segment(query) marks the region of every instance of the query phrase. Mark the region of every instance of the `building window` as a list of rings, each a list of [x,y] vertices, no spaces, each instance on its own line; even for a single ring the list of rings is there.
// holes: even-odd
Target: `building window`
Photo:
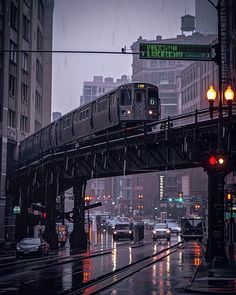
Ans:
[[[160,72],[159,78],[160,80],[160,84],[168,84],[168,72]]]
[[[17,54],[16,49],[17,51],[17,46],[14,42],[10,41],[10,61],[13,61],[11,62],[16,63],[17,61]]]
[[[151,68],[156,68],[157,66],[157,60],[151,60]]]
[[[36,91],[35,96],[35,108],[40,114],[42,111],[42,96],[37,92],[39,91]]]
[[[27,124],[28,118],[26,116],[22,115],[21,114],[20,125],[20,130],[24,132],[28,131],[27,130]]]
[[[91,95],[91,86],[84,86],[84,95]]]
[[[16,77],[12,76],[14,75],[9,75],[9,95],[14,97],[16,93]]]
[[[160,66],[163,67],[167,66],[167,60],[160,60]]]
[[[92,95],[96,95],[97,93],[97,86],[92,86]]]
[[[36,120],[35,121],[35,132],[36,132],[42,128],[42,127],[41,123]]]
[[[16,32],[17,30],[18,14],[18,10],[14,3],[15,2],[11,2],[11,7],[10,22],[11,28],[13,28]]]
[[[21,99],[23,103],[28,103],[28,89],[29,89],[28,85],[27,85],[24,83],[22,83],[21,86]]]
[[[9,109],[8,112],[8,123],[9,127],[13,127],[14,129],[15,125],[15,112],[13,110]]]
[[[38,0],[38,18],[43,25],[44,13],[44,8],[42,0]]]
[[[22,55],[22,69],[27,72],[29,71],[29,55],[27,53],[23,52]]]
[[[43,72],[43,68],[41,64],[37,58],[36,65],[36,80],[41,84],[42,84]]]
[[[23,33],[23,38],[27,40],[27,41],[29,40],[30,30],[30,21],[26,15],[23,15],[23,30],[22,35]]]
[[[42,50],[43,48],[43,35],[39,27],[37,29],[37,50]]]

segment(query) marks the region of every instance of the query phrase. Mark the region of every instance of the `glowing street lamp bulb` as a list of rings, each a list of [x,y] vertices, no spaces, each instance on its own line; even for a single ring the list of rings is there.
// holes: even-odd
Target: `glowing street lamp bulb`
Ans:
[[[212,85],[210,85],[209,90],[208,88],[207,95],[208,101],[213,101],[214,102],[216,98],[216,92]]]
[[[234,98],[234,92],[229,84],[228,86],[224,93],[224,98],[225,96],[226,101],[232,101]]]

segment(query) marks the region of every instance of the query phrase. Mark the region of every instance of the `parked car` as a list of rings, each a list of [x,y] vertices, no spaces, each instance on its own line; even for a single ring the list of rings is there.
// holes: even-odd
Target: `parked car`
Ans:
[[[166,223],[157,223],[154,228],[153,231],[152,235],[153,241],[156,241],[158,239],[162,239],[164,238],[168,240],[166,241],[170,241],[171,230],[168,227]]]
[[[25,238],[18,243],[17,242],[16,251],[16,256],[17,258],[21,256],[35,256],[40,257],[43,255],[48,255],[49,253],[49,244],[41,238]]]
[[[181,227],[176,223],[170,222],[172,223],[167,223],[168,226],[171,231],[171,233],[174,233],[178,235],[179,233],[180,235]]]

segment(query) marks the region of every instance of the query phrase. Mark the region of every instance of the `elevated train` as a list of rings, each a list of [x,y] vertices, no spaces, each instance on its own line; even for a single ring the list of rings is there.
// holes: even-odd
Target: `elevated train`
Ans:
[[[185,241],[190,240],[202,240],[204,236],[204,222],[202,217],[191,216],[189,217],[182,217],[181,220],[181,231],[180,235]]]
[[[158,87],[149,83],[144,83],[132,82],[123,84],[86,104],[71,111],[27,138],[20,143],[19,152],[19,160],[22,162],[35,158],[47,152],[60,150],[63,146],[82,141],[89,138],[103,133],[107,131],[118,130],[121,126],[130,127],[143,122],[153,122],[160,119],[160,103],[158,91]]]

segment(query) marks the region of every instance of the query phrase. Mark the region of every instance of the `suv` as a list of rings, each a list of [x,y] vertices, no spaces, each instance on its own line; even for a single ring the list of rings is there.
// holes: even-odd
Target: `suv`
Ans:
[[[170,242],[170,238],[171,232],[166,223],[157,223],[154,228],[153,231],[152,235],[153,241],[156,241],[158,239],[166,238],[168,242],[169,240]]]
[[[133,232],[132,228],[131,223],[127,222],[129,223],[123,222],[119,222],[121,223],[116,223],[115,226],[113,233],[113,240],[115,241],[123,238],[133,240]]]

